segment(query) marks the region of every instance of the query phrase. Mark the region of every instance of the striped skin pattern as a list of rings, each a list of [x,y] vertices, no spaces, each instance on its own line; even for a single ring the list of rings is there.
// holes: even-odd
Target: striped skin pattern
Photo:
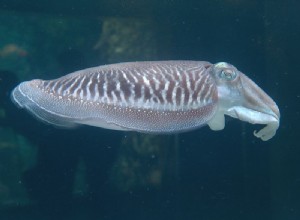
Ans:
[[[60,78],[56,80],[42,81],[38,88],[47,93],[51,93],[61,98],[66,98],[70,101],[78,101],[98,103],[123,107],[169,111],[185,111],[191,109],[198,109],[213,101],[213,94],[217,91],[209,74],[205,70],[211,65],[199,65],[199,62],[188,62],[174,63],[164,62],[158,63],[147,62],[145,63],[125,63],[120,66],[116,65],[112,65],[93,71],[93,69],[79,74],[74,74]]]
[[[37,117],[47,122],[61,126],[72,126],[76,124],[87,124],[102,127],[121,130],[133,130],[145,132],[175,132],[192,129],[203,125],[215,114],[217,98],[217,88],[207,69],[212,65],[208,62],[188,61],[161,61],[159,62],[136,62],[107,65],[78,71],[55,80],[34,80],[22,83],[12,92],[12,99],[20,106],[26,108]]]

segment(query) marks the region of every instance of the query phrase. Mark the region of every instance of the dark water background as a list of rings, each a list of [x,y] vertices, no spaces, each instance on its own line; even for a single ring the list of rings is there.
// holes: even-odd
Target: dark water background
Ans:
[[[299,58],[300,44],[300,2],[295,0],[281,1],[256,0],[252,1],[240,0],[216,0],[188,1],[170,0],[118,1],[90,0],[86,1],[2,0],[0,4],[0,95],[0,219],[151,219],[260,220],[300,220],[300,146],[299,142],[300,102]],[[213,132],[206,127],[192,132],[170,136],[150,136],[85,127],[74,130],[62,130],[38,122],[25,112],[14,107],[9,99],[10,90],[21,81],[36,78],[51,79],[76,70],[107,63],[144,60],[168,60],[172,59],[205,60],[213,63],[221,61],[230,62],[252,79],[276,101],[281,112],[281,125],[275,137],[269,141],[263,142],[252,135],[253,130],[258,127],[235,120],[228,120],[223,131]]]

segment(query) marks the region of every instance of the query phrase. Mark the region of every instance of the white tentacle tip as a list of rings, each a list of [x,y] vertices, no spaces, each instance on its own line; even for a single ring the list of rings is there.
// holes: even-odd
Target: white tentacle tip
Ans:
[[[276,122],[272,122],[268,124],[266,124],[268,125],[259,131],[254,131],[254,136],[261,139],[261,140],[266,141],[270,139],[274,136],[275,136],[277,130],[279,126],[279,122],[277,120]]]

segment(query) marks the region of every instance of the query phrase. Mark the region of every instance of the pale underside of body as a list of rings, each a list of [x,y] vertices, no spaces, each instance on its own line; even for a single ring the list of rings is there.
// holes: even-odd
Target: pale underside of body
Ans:
[[[274,101],[259,88],[256,84],[230,64],[224,63],[213,64],[203,61],[158,61],[156,62],[137,62],[106,65],[78,71],[54,80],[35,80],[23,82],[12,91],[12,100],[19,106],[26,109],[39,119],[58,126],[71,127],[82,124],[117,130],[129,130],[150,133],[170,133],[186,131],[208,124],[212,130],[222,130],[225,125],[224,114],[251,123],[266,124],[267,126],[254,135],[266,141],[274,136],[279,124],[279,111]]]

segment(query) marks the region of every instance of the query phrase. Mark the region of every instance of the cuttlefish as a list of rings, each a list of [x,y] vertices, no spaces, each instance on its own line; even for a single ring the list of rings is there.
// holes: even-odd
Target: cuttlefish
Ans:
[[[225,126],[225,115],[253,124],[267,125],[259,131],[254,131],[255,136],[264,140],[268,140],[274,136],[279,126],[280,116],[279,110],[276,104],[266,93],[244,74],[231,64],[224,62],[214,64],[204,61],[154,61],[152,62],[131,62],[106,65],[80,70],[54,80],[44,80],[36,79],[20,83],[11,93],[12,100],[20,107],[24,108],[43,121],[57,126],[70,127],[82,124],[117,130],[125,130],[149,133],[176,133],[195,129],[207,124],[213,130],[222,130]]]

